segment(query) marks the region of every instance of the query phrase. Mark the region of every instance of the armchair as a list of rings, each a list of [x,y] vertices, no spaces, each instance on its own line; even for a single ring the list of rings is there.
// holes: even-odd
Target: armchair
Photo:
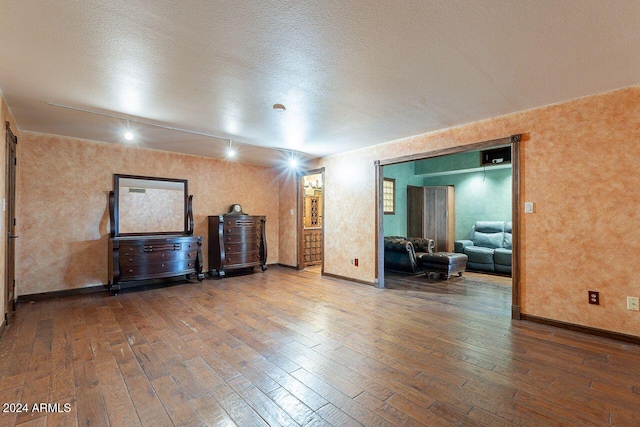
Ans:
[[[422,272],[421,265],[421,256],[426,253],[433,253],[435,243],[432,239],[416,238],[396,236],[388,236],[384,238],[384,265],[386,270],[416,274]]]

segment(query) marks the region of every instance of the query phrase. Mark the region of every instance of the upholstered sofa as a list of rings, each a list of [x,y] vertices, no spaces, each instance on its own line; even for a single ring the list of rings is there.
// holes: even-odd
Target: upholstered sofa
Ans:
[[[512,222],[496,221],[477,221],[472,229],[469,240],[458,240],[454,242],[455,252],[466,254],[468,256],[467,269],[472,270],[494,272],[511,275],[512,269]]]
[[[422,272],[421,265],[421,256],[426,253],[432,253],[436,243],[430,239],[405,237],[399,236],[388,236],[384,238],[384,266],[385,270],[416,274]]]

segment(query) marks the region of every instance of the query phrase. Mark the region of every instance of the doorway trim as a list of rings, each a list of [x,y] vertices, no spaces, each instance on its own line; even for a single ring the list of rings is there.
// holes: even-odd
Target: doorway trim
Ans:
[[[6,245],[5,252],[5,283],[6,289],[5,296],[6,300],[3,308],[4,316],[4,320],[8,326],[10,313],[15,311],[16,294],[15,289],[15,237],[15,229],[16,225],[15,218],[16,180],[17,154],[16,154],[18,138],[11,130],[9,121],[6,121],[6,166],[5,177],[6,181],[5,207],[6,211],[5,216]]]
[[[375,161],[376,197],[376,251],[377,255],[376,272],[376,286],[384,289],[384,234],[383,225],[384,221],[382,193],[383,179],[383,166],[437,157],[470,151],[474,151],[501,146],[510,145],[511,149],[512,179],[512,270],[512,297],[511,318],[517,320],[521,319],[521,271],[520,267],[521,259],[521,223],[520,214],[521,210],[520,189],[521,172],[520,157],[520,143],[523,135],[517,134],[507,137],[427,152],[400,157]]]
[[[322,183],[321,204],[322,221],[321,236],[322,245],[321,264],[321,275],[324,275],[325,257],[325,223],[324,219],[325,195],[326,191],[325,184],[325,167],[320,167],[322,168],[301,171],[298,175],[297,186],[297,209],[298,213],[297,218],[297,268],[300,270],[304,269],[304,218],[304,177],[310,175],[320,174]]]

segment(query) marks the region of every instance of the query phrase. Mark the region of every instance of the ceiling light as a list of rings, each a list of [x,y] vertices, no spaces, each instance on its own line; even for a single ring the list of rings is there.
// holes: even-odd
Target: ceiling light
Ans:
[[[124,138],[129,141],[133,140],[134,136],[130,129],[130,123],[128,119],[125,133],[124,134]]]
[[[236,155],[236,151],[234,147],[232,145],[232,140],[229,140],[229,146],[227,147],[226,154],[228,158],[234,158]]]
[[[289,160],[289,166],[292,168],[297,168],[299,164],[298,159],[294,157],[291,157]]]
[[[277,103],[273,105],[273,108],[275,111],[282,112],[286,111],[286,107],[282,104]]]

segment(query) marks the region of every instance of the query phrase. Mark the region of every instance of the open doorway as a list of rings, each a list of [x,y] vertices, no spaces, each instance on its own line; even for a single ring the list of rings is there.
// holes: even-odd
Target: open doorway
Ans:
[[[298,241],[300,245],[298,252],[299,256],[298,263],[300,269],[320,274],[324,274],[324,195],[325,191],[324,184],[324,168],[316,170],[308,171],[301,175],[298,185],[299,189],[298,196],[299,203],[298,234]]]
[[[520,319],[519,241],[520,183],[520,171],[519,152],[520,135],[515,135],[510,137],[432,152],[376,162],[377,190],[378,194],[377,213],[378,226],[377,245],[378,249],[377,278],[377,285],[381,288],[385,287],[384,246],[384,236],[406,234],[407,227],[406,222],[396,221],[399,225],[390,226],[390,221],[385,221],[385,203],[384,196],[386,175],[384,169],[389,168],[408,162],[422,161],[426,163],[437,158],[456,163],[467,153],[477,159],[477,164],[474,168],[462,166],[458,169],[473,169],[482,176],[486,174],[486,167],[479,153],[487,150],[502,149],[501,157],[489,162],[495,171],[506,169],[506,153],[511,163],[510,174],[508,178],[510,186],[509,191],[510,205],[506,206],[505,223],[509,222],[511,254],[510,260],[511,279],[511,318]],[[423,171],[422,175],[432,175],[415,177],[412,172],[411,179],[417,182],[404,183],[404,188],[397,187],[397,195],[407,194],[407,185],[434,186],[451,185],[442,177],[448,174],[443,168],[439,173]],[[464,238],[471,218],[461,218],[457,225],[458,230],[456,238]],[[407,200],[399,197],[398,206],[408,209]],[[402,214],[409,216],[405,210]],[[460,235],[462,229],[464,233]]]

